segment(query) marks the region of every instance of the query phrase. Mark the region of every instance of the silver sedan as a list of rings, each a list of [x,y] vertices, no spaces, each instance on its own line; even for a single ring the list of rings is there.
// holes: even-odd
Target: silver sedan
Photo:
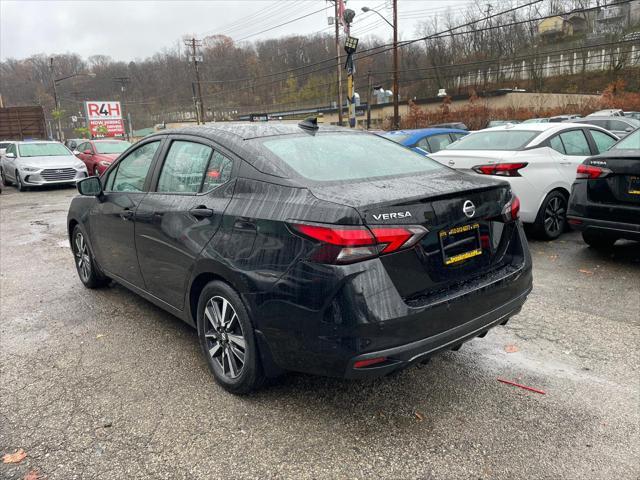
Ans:
[[[59,142],[45,141],[23,141],[11,143],[7,148],[0,162],[0,174],[5,185],[15,184],[20,192],[26,188],[52,184],[73,184],[77,181],[88,176],[85,164],[75,156],[69,149]]]

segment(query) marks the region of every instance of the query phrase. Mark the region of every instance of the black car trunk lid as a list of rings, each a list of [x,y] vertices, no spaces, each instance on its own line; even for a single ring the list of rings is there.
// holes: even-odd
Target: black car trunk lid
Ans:
[[[334,186],[309,187],[313,194],[322,199],[346,204],[356,209],[362,217],[363,223],[370,227],[384,226],[421,225],[428,232],[414,248],[381,256],[387,272],[402,296],[407,300],[428,290],[447,288],[453,284],[504,266],[509,242],[508,237],[513,234],[513,224],[505,224],[502,214],[511,197],[510,187],[506,182],[454,172],[443,175],[441,170],[438,175],[427,175],[362,182],[347,189],[338,189]]]

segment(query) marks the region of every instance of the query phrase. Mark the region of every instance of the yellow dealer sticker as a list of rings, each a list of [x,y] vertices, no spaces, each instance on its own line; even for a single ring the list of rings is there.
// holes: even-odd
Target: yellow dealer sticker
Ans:
[[[480,255],[482,255],[482,250],[480,249],[476,249],[471,251],[467,252],[448,258],[445,262],[446,265],[448,265],[462,261]]]

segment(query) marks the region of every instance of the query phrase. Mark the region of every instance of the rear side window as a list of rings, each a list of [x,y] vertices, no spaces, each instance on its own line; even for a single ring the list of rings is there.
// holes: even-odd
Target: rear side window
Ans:
[[[591,155],[590,148],[586,136],[582,130],[575,130],[561,133],[560,136],[564,145],[565,151],[567,155],[586,156]]]
[[[214,149],[210,147],[202,144],[186,141],[173,141],[168,152],[158,181],[157,192],[174,193],[196,193],[200,191],[207,166]]]
[[[339,181],[371,178],[427,172],[444,168],[438,163],[406,148],[372,134],[340,133],[318,133],[314,135],[307,134],[253,140],[261,143],[265,150],[290,167],[299,175],[313,181]]]
[[[556,135],[549,140],[551,148],[562,154],[566,154],[566,152],[563,144],[562,141],[558,135]]]
[[[118,163],[117,168],[107,181],[107,186],[111,187],[109,190],[116,192],[142,192],[144,187],[145,180],[154,157],[160,143],[158,140],[144,145],[133,151]],[[111,177],[114,177],[112,181]]]
[[[597,153],[601,153],[608,150],[616,141],[615,139],[604,133],[600,131],[594,130],[589,130],[595,143],[598,151]]]
[[[497,131],[483,131],[467,135],[455,143],[451,144],[448,150],[487,150],[502,151],[521,150],[541,133],[538,131],[512,130],[501,130]]]
[[[226,157],[219,152],[215,151],[212,156],[206,172],[201,190],[203,192],[209,191],[225,183],[230,179],[233,163],[230,159]]]

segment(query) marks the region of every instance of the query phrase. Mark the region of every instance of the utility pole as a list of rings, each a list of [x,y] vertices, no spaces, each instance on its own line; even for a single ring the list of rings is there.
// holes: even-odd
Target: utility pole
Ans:
[[[58,141],[64,141],[62,130],[60,114],[60,106],[57,93],[57,87],[54,72],[54,60],[51,56],[49,65],[52,83],[53,87],[54,100],[55,108],[57,113],[56,115],[57,117],[56,122]]]
[[[195,82],[191,82],[192,92],[192,99],[194,104],[194,108],[196,113],[196,121],[199,126],[200,122],[200,112],[196,93],[196,89]]]
[[[393,78],[393,109],[394,113],[393,124],[393,129],[397,131],[400,127],[399,110],[399,103],[398,66],[398,28],[397,5],[397,0],[393,0]]]
[[[367,75],[367,109],[366,126],[367,130],[369,130],[371,125],[371,103],[372,83],[371,72],[372,71],[368,70]]]
[[[200,118],[198,119],[198,123],[206,123],[206,110],[204,106],[201,87],[201,84],[198,65],[202,60],[197,56],[196,52],[196,48],[201,46],[200,40],[193,38],[185,41],[186,45],[191,48],[191,59],[193,63],[195,74],[196,80],[199,109]]]
[[[334,0],[335,13],[334,17],[335,33],[335,41],[337,60],[337,79],[338,101],[338,125],[343,126],[343,109],[342,76],[342,71],[341,52],[339,38],[339,23],[340,25],[339,14],[338,0]]]
[[[126,91],[127,86],[130,81],[130,77],[115,77],[114,80],[120,84],[121,96],[121,100],[123,112],[122,112],[124,117],[124,106],[127,102]],[[128,130],[127,128],[125,132],[128,141],[133,135],[133,131],[131,119],[131,115],[128,108],[127,109]]]

